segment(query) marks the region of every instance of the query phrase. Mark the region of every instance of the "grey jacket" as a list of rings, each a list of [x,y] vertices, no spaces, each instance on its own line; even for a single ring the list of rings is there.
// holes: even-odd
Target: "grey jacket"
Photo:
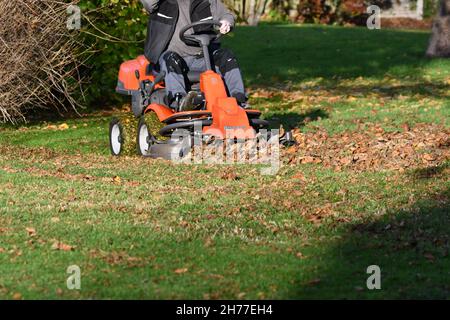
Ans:
[[[214,20],[224,20],[228,21],[234,28],[235,23],[235,19],[234,15],[230,12],[220,0],[209,0],[211,7],[211,11]],[[149,13],[153,13],[158,7],[158,4],[160,0],[140,0],[145,8]]]
[[[235,20],[233,14],[231,14],[220,0],[141,0],[150,15],[147,30],[147,36],[144,53],[147,58],[153,63],[157,63],[164,52],[169,51],[175,52],[183,57],[190,56],[194,56],[200,54],[203,50],[198,46],[194,46],[188,45],[182,41],[179,36],[180,30],[191,22],[209,20],[227,20],[233,27]],[[213,26],[198,26],[186,32],[207,32]],[[220,45],[217,41],[216,45]]]

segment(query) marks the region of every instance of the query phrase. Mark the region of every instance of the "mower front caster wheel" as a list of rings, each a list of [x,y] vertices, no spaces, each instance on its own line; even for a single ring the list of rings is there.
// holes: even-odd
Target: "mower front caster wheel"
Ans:
[[[135,149],[135,139],[137,128],[137,121],[134,116],[124,116],[119,118],[113,118],[110,123],[109,132],[110,151],[113,156],[130,156],[136,154]]]

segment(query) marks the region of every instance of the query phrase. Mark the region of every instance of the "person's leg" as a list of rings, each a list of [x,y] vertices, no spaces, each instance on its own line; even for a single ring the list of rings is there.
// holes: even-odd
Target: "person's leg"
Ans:
[[[186,95],[186,90],[185,75],[188,70],[187,64],[183,58],[176,53],[168,51],[161,55],[159,62],[161,72],[165,72],[165,83],[167,92],[168,100],[168,104],[170,105],[178,103],[175,98],[179,100]]]
[[[203,100],[197,91],[191,91],[183,97],[179,104],[178,111],[188,111],[192,110],[201,105]],[[206,65],[203,58],[199,58],[195,56],[187,56],[182,58],[185,60],[188,71],[194,71],[202,72],[206,70]]]
[[[244,85],[240,69],[237,60],[235,56],[231,50],[224,48],[216,50],[213,54],[213,59],[216,67],[224,79],[229,92],[231,96],[235,97],[240,105],[244,105],[247,99],[246,98]]]

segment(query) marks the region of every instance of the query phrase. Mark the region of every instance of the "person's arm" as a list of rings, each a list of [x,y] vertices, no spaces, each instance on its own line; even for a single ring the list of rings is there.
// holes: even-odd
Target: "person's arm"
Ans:
[[[219,20],[222,24],[222,25],[220,29],[221,33],[225,34],[231,31],[235,24],[235,18],[234,16],[226,7],[220,0],[209,0],[211,5],[211,10],[213,17],[214,20]]]
[[[158,6],[159,0],[140,0],[144,7],[149,13],[153,13],[157,8]]]

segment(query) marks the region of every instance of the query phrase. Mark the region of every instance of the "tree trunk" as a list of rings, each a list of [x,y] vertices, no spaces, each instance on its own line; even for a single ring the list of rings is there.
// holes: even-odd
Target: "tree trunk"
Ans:
[[[250,0],[249,9],[249,13],[248,24],[251,26],[257,26],[259,18],[256,16],[258,15],[257,11],[257,7],[256,0]]]
[[[440,11],[438,15],[433,24],[432,33],[429,46],[426,55],[431,58],[438,57],[450,57],[450,0],[441,0]]]
[[[417,19],[419,20],[423,20],[424,3],[424,0],[417,0],[416,9]]]

